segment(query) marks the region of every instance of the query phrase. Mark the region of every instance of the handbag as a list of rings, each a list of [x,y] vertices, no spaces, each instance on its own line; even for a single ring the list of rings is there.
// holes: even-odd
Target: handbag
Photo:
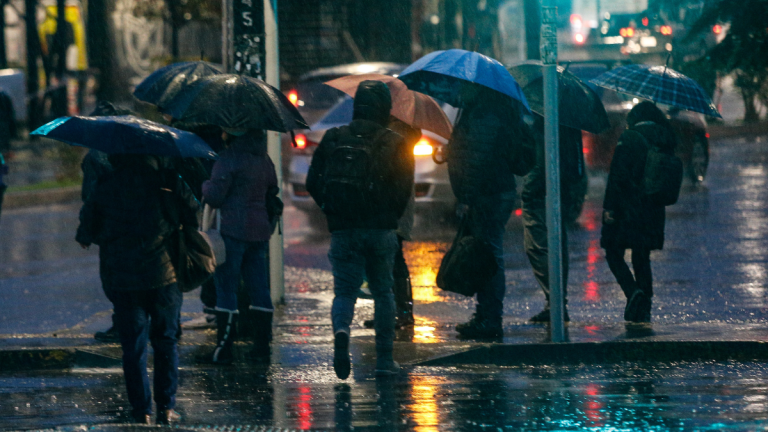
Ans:
[[[162,209],[166,219],[175,229],[168,238],[166,246],[176,273],[177,284],[181,292],[189,292],[200,286],[213,276],[216,266],[216,261],[209,241],[199,230],[181,225],[180,208],[180,203],[172,188],[163,188],[161,200]],[[171,182],[167,177],[165,183],[170,186]]]
[[[468,296],[472,296],[477,293],[479,287],[487,284],[499,269],[491,247],[487,242],[469,234],[469,216],[463,216],[457,234],[450,248],[443,257],[436,279],[437,286],[443,290]]]
[[[226,249],[224,241],[220,231],[221,218],[218,210],[212,208],[207,204],[205,203],[200,230],[203,236],[207,238],[208,242],[211,246],[216,262],[216,267],[226,262]],[[216,220],[216,227],[212,228],[214,217]]]

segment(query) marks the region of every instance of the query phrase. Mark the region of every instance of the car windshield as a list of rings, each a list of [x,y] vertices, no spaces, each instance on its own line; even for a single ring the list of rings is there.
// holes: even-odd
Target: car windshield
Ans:
[[[312,130],[323,130],[342,125],[348,124],[352,121],[353,113],[353,99],[348,96],[343,96],[343,100],[337,104],[334,108],[330,110],[327,114],[311,127]]]
[[[308,109],[327,109],[333,107],[344,95],[344,93],[323,83],[339,77],[337,76],[319,76],[298,83],[296,89],[299,98],[303,103],[302,107]]]

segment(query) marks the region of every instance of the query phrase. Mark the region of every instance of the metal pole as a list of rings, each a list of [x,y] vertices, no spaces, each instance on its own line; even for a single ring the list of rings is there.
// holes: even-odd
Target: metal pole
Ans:
[[[264,0],[265,44],[265,81],[276,88],[280,87],[279,77],[277,0]],[[270,282],[271,297],[274,304],[284,303],[285,288],[284,283],[284,249],[283,236],[279,229],[270,238],[269,251]],[[279,133],[271,131],[267,135],[267,142],[268,154],[277,167],[277,177],[278,185],[282,186],[281,142]]]
[[[559,139],[557,57],[557,7],[542,7],[541,54],[543,67],[545,126],[545,156],[546,186],[547,190],[546,203],[550,300],[551,324],[551,336],[553,342],[565,342],[563,299],[563,286],[561,206],[559,154]]]

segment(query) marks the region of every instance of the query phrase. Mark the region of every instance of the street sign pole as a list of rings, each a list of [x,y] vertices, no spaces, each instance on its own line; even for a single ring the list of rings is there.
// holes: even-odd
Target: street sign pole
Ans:
[[[222,0],[222,15],[223,59],[225,70],[229,73],[246,75],[263,80],[274,87],[279,88],[278,31],[277,26],[277,0]],[[282,235],[279,230],[270,238],[269,253],[270,290],[273,303],[278,304],[284,302],[284,285],[283,262],[284,256]],[[277,172],[278,186],[282,184],[280,136],[275,132],[267,132],[267,142],[268,154],[278,168]]]
[[[545,129],[545,155],[546,187],[547,191],[546,206],[550,300],[551,337],[553,342],[565,342],[563,296],[562,236],[561,211],[559,137],[557,63],[557,8],[544,6],[542,10],[541,45],[541,55],[543,66]]]

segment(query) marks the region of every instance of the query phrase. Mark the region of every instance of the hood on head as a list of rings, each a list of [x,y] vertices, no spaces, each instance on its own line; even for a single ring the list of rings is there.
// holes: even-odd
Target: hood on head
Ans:
[[[387,126],[392,106],[391,95],[388,86],[381,81],[367,80],[360,83],[356,92],[354,100],[353,115],[353,120],[367,120],[375,122],[383,126]]]
[[[641,122],[649,121],[657,124],[661,126],[668,126],[668,120],[666,116],[654,103],[648,101],[644,101],[633,107],[627,116],[627,124],[630,128]]]

